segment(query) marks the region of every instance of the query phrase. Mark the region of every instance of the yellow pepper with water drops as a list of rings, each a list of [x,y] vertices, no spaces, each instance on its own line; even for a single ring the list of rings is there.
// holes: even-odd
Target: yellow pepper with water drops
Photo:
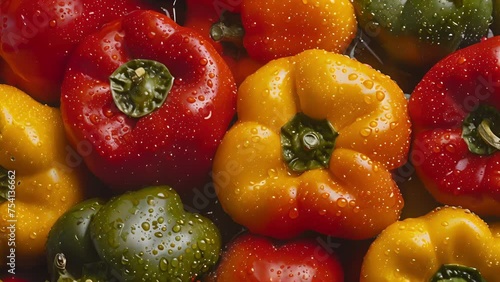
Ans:
[[[77,153],[71,150],[66,141],[64,128],[59,110],[39,103],[25,93],[14,87],[0,84],[0,256],[1,268],[26,268],[45,262],[45,244],[49,230],[62,213],[85,197],[84,188],[88,176],[85,167],[80,164]]]
[[[500,225],[496,224],[491,227],[478,216],[469,210],[455,207],[439,207],[424,216],[406,219],[393,224],[383,231],[372,244],[364,258],[362,266],[360,281],[365,282],[375,281],[380,282],[388,281],[392,282],[407,281],[417,282],[462,281],[498,281],[500,270]]]
[[[307,50],[295,56],[282,58],[269,62],[246,79],[239,88],[237,110],[238,120],[227,133],[218,149],[214,160],[213,177],[218,198],[223,208],[236,222],[245,226],[252,232],[278,238],[290,238],[310,230],[341,238],[360,239],[373,237],[399,218],[404,202],[390,171],[406,163],[411,132],[406,100],[402,91],[389,77],[368,66],[343,55],[319,50]]]

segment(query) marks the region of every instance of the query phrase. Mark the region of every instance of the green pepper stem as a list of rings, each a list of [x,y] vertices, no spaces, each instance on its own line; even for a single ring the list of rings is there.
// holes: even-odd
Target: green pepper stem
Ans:
[[[229,42],[234,44],[237,46],[243,46],[243,39],[245,32],[241,21],[241,17],[237,14],[230,13],[226,11],[221,16],[220,20],[212,25],[210,31],[210,36],[214,41],[221,42]]]
[[[484,104],[478,107],[467,115],[462,124],[462,138],[466,143],[470,152],[479,155],[491,155],[500,149],[500,141],[498,133],[498,130],[500,122],[500,112],[496,107]]]
[[[456,264],[443,264],[429,282],[487,282],[482,276],[479,271],[475,268]]]
[[[302,172],[309,170],[328,167],[331,156],[334,146],[336,138],[338,134],[327,120],[316,120],[309,117],[302,113],[298,113],[287,123],[281,129],[281,136],[282,156],[289,169],[295,172]]]
[[[492,131],[491,126],[491,122],[489,119],[485,119],[479,124],[478,128],[478,132],[482,139],[491,146],[497,149],[498,150],[500,150],[500,138]]]
[[[165,101],[168,94],[172,87],[174,79],[165,65],[153,60],[136,59],[128,62],[117,68],[109,78],[111,90],[114,102],[118,109],[130,117],[142,117],[160,108]]]

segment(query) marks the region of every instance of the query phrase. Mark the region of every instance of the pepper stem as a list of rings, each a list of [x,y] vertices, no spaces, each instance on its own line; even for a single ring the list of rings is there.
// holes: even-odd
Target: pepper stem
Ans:
[[[456,264],[443,264],[429,282],[487,282],[482,276],[479,271],[475,268]]]
[[[282,156],[289,169],[295,172],[302,172],[318,168],[325,168],[329,166],[329,163],[334,146],[336,138],[338,134],[332,126],[327,120],[316,120],[309,117],[302,113],[298,113],[287,123],[281,129],[281,136]]]
[[[491,121],[488,119],[486,119],[482,121],[478,127],[478,130],[479,134],[483,140],[491,146],[497,149],[498,150],[500,150],[500,138],[492,131],[491,126]]]
[[[219,21],[215,23],[211,27],[210,32],[210,36],[214,41],[221,42],[229,42],[234,44],[237,46],[243,46],[243,39],[245,32],[242,24],[240,15],[232,13],[225,11],[221,16]]]
[[[494,107],[489,105],[481,105],[471,112],[470,112],[463,122],[462,129],[462,138],[466,143],[470,152],[480,155],[489,155],[494,153],[500,149],[499,127],[500,123],[500,111]]]
[[[118,109],[130,117],[139,117],[144,116],[160,108],[165,101],[168,94],[172,87],[174,79],[165,65],[153,60],[136,59],[128,62],[117,68],[109,78],[111,90],[114,102]]]

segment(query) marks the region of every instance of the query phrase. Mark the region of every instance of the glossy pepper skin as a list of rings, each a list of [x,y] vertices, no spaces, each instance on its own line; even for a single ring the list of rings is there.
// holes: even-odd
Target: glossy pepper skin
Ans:
[[[85,279],[97,279],[91,281],[116,281],[109,273],[107,268],[102,263],[92,242],[89,226],[95,215],[105,203],[105,200],[98,198],[91,198],[78,203],[62,214],[52,226],[48,235],[46,245],[46,259],[50,281],[54,282],[69,279],[73,280],[78,279],[85,281]]]
[[[249,57],[245,49],[240,45],[241,43],[215,41],[210,36],[212,26],[218,22],[223,15],[224,11],[239,11],[240,5],[233,6],[232,1],[212,1],[188,0],[186,16],[183,26],[191,28],[195,30],[205,37],[207,41],[213,45],[221,55],[232,71],[236,84],[240,85],[246,77],[254,72],[264,64]]]
[[[2,1],[1,8],[2,12],[0,30],[1,43],[0,48],[0,56],[7,62],[10,79],[7,83],[18,87],[40,102],[58,105],[60,97],[60,89],[67,61],[71,53],[79,42],[86,36],[99,30],[105,23],[116,19],[136,9],[150,9],[154,7],[145,1],[131,0],[121,0],[117,1],[101,0],[84,1],[80,0],[14,0],[12,1]]]
[[[410,138],[410,124],[407,112],[407,103],[401,90],[390,78],[363,64],[342,55],[319,50],[308,50],[297,55],[272,61],[247,78],[239,88],[237,109],[238,121],[227,133],[218,149],[214,161],[213,176],[219,201],[226,212],[237,222],[245,226],[252,232],[279,238],[291,238],[306,230],[313,230],[329,235],[353,239],[369,238],[377,234],[388,225],[398,219],[404,201],[390,172],[404,163],[407,156]],[[304,125],[308,123],[321,123],[318,130],[311,130]],[[293,122],[303,120],[303,129],[296,130]],[[321,130],[332,127],[337,134]],[[289,154],[296,154],[297,158],[288,161]],[[333,137],[333,142],[323,140]],[[290,148],[291,141],[297,148]]]
[[[214,48],[196,32],[178,25],[165,15],[151,11],[135,11],[122,18],[107,25],[99,32],[86,38],[72,56],[62,87],[61,110],[67,133],[71,142],[75,147],[79,142],[88,142],[90,148],[84,158],[91,171],[106,184],[118,189],[133,189],[150,184],[168,184],[177,189],[190,191],[208,178],[214,154],[235,113],[236,88],[231,71]],[[123,106],[122,101],[115,102],[112,85],[119,77],[110,78],[119,67],[130,71],[126,64],[138,58],[156,61],[155,66],[164,65],[173,77],[162,77],[160,86],[168,92],[164,102],[155,104],[159,108],[143,116],[136,117],[122,111],[118,106]],[[134,88],[123,92],[121,98],[137,101],[137,109],[141,109],[143,100],[149,102],[147,93],[157,90],[147,89],[149,83],[154,84],[155,74],[145,74],[137,84],[129,81]],[[149,69],[153,63],[149,61],[143,69]]]
[[[487,35],[492,16],[492,0],[484,0],[445,1],[425,0],[414,0],[410,1],[390,0],[375,1],[365,0],[354,0],[353,2],[360,28],[364,31],[383,48],[390,57],[399,63],[409,67],[426,71],[435,63],[449,54],[462,47],[477,43],[483,37]]]
[[[364,258],[360,280],[364,282],[373,281],[478,281],[497,281],[500,268],[497,263],[499,259],[500,243],[498,236],[494,236],[486,223],[478,216],[468,210],[454,207],[445,207],[436,209],[421,217],[411,218],[396,222],[385,229],[372,244]],[[465,273],[458,270],[456,276],[447,277],[451,280],[438,279],[438,271],[443,265],[454,266],[460,266],[476,269],[476,279],[452,280],[450,278],[467,277]],[[473,277],[474,270],[470,269],[469,275]],[[477,271],[485,280],[478,279]]]
[[[251,58],[264,63],[274,59],[295,55],[309,49],[322,49],[337,53],[343,53],[356,35],[357,25],[354,9],[350,1],[346,0],[335,1],[321,0],[314,0],[298,2],[291,0],[276,0],[266,1],[265,5],[258,1],[242,0],[239,14],[241,18],[241,27],[245,33],[241,35],[242,44]],[[229,4],[230,8],[235,6],[233,10],[237,11],[238,5],[230,5],[237,1],[215,1]],[[220,40],[224,40],[225,36],[221,36]]]
[[[0,85],[0,189],[2,199],[0,205],[0,248],[2,267],[11,260],[6,257],[10,254],[11,248],[15,249],[16,267],[21,269],[31,267],[42,263],[44,257],[46,237],[52,225],[58,217],[73,205],[84,199],[88,175],[83,164],[79,164],[73,160],[74,155],[70,154],[71,148],[67,142],[59,110],[51,107],[40,104],[25,93],[16,88],[6,85]],[[9,240],[11,235],[15,230],[15,240]]]
[[[413,126],[414,134],[411,159],[418,175],[434,198],[443,204],[462,206],[482,215],[500,215],[499,203],[500,199],[500,156],[498,145],[499,127],[500,123],[499,112],[500,106],[499,91],[500,74],[498,68],[500,37],[494,37],[460,50],[437,63],[424,77],[412,93],[409,103],[409,111]],[[489,133],[484,134],[484,130],[490,129]]]
[[[223,253],[221,260],[213,276],[207,281],[214,282],[220,282],[243,281],[253,282],[266,281],[305,281],[316,282],[325,281],[338,282],[343,281],[344,273],[339,259],[335,253],[330,253],[319,243],[313,239],[299,239],[283,242],[276,242],[268,238],[249,233],[241,234],[229,244]]]
[[[201,215],[185,211],[179,195],[170,186],[151,186],[116,196],[105,203],[98,199],[91,199],[79,204],[62,216],[56,223],[51,231],[47,246],[48,252],[48,264],[58,266],[52,277],[53,281],[64,278],[74,281],[87,281],[92,278],[96,281],[187,281],[193,281],[214,267],[218,260],[221,247],[221,239],[219,231],[213,222]],[[63,263],[58,263],[61,254],[64,254]],[[75,240],[73,236],[78,236],[79,240]]]

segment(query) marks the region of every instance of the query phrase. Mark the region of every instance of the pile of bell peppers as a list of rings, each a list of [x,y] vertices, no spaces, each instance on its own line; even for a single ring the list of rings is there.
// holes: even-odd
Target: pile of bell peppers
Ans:
[[[276,0],[264,2],[245,0],[191,0],[49,1],[12,0],[0,2],[0,280],[5,281],[377,281],[498,281],[500,270],[500,98],[500,0],[464,1]]]

